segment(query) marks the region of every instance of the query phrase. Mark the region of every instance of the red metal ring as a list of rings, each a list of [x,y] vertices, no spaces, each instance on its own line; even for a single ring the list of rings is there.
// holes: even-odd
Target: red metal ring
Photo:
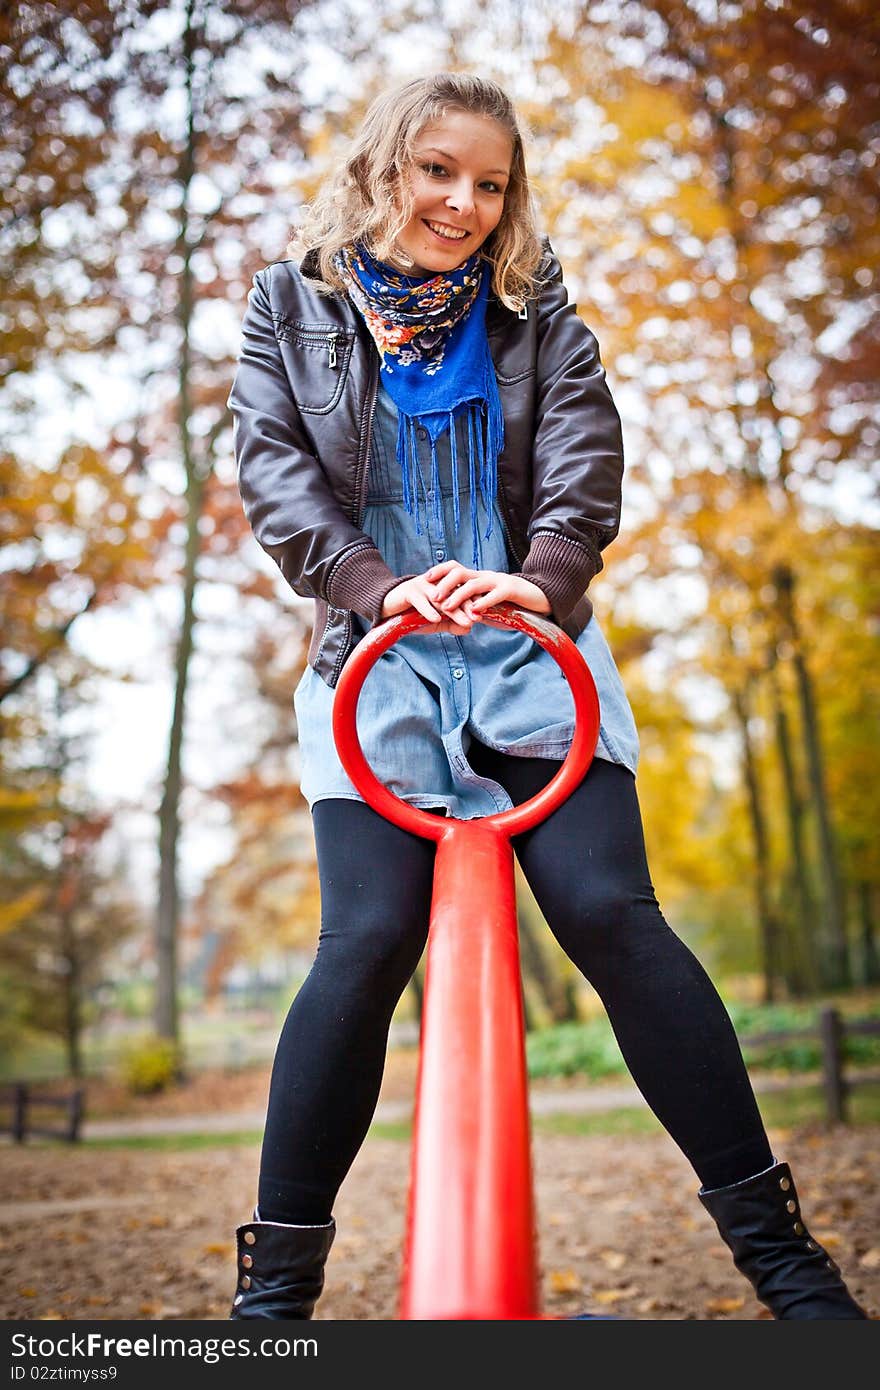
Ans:
[[[516,807],[481,819],[512,837],[532,828],[558,808],[581,782],[592,760],[599,732],[599,703],[593,676],[576,646],[559,627],[543,617],[504,602],[491,610],[484,620],[496,627],[513,629],[526,633],[554,658],[569,682],[575,706],[575,726],[571,747],[559,771],[537,795]],[[434,625],[413,609],[374,628],[355,648],[346,663],[335,692],[332,727],[338,753],[346,773],[365,801],[393,824],[416,835],[438,841],[449,826],[450,818],[437,816],[413,806],[389,791],[376,777],[361,748],[356,725],[357,704],[367,675],[380,656],[401,638]]]

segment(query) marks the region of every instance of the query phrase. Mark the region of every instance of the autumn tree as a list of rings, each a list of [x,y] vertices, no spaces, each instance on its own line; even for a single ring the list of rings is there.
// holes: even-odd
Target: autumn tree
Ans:
[[[877,111],[877,36],[868,6],[856,3],[814,7],[749,0],[717,10],[672,0],[640,6],[604,7],[596,22],[588,12],[557,28],[541,67],[558,98],[551,110],[535,102],[538,136],[550,153],[550,207],[555,241],[598,307],[614,372],[640,415],[639,398],[652,402],[633,431],[641,446],[629,473],[630,488],[652,515],[639,539],[651,558],[650,583],[656,595],[696,590],[738,611],[736,632],[708,622],[715,646],[701,649],[708,669],[726,667],[729,706],[743,736],[743,781],[749,782],[757,877],[771,875],[780,901],[778,866],[760,842],[767,815],[751,704],[772,679],[794,691],[785,737],[776,722],[779,757],[788,738],[789,862],[796,875],[805,826],[801,797],[809,810],[810,872],[817,868],[819,965],[824,984],[844,984],[850,968],[839,872],[839,843],[831,822],[827,755],[828,733],[799,596],[808,568],[823,563],[814,538],[847,486],[863,491],[876,423],[876,392],[861,379],[827,389],[826,360],[847,355],[847,337],[865,338],[877,235],[874,133]],[[630,581],[632,599],[643,598],[650,579],[632,565],[614,570],[618,593]],[[774,911],[760,886],[765,933],[774,933]],[[697,632],[689,612],[680,628],[693,640]]]
[[[0,921],[3,1017],[0,1041],[5,1048],[17,1048],[31,1035],[56,1036],[62,1043],[70,1076],[81,1077],[84,1071],[83,1038],[86,1025],[96,1017],[98,987],[110,981],[117,948],[141,923],[122,864],[107,852],[105,841],[113,819],[108,812],[98,809],[82,783],[82,766],[88,751],[71,718],[92,678],[87,666],[65,653],[40,676],[41,691],[21,704],[16,719],[19,745],[4,744],[4,772],[13,791],[5,793],[0,814],[0,873],[9,896]],[[40,749],[38,758],[27,750]]]
[[[116,414],[121,449],[178,512],[179,532],[167,532],[176,549],[181,618],[174,651],[174,698],[159,818],[159,878],[156,937],[159,970],[156,1021],[159,1033],[176,1039],[179,1027],[177,999],[178,853],[186,699],[193,646],[206,489],[219,461],[226,463],[225,485],[232,489],[226,404],[240,316],[251,275],[266,259],[261,236],[280,251],[286,231],[277,193],[299,144],[295,20],[301,6],[293,0],[182,0],[170,5],[143,0],[101,0],[95,4],[24,3],[6,23],[3,35],[8,77],[5,106],[12,130],[8,194],[16,288],[4,305],[12,326],[13,366],[21,376],[47,360],[117,364],[124,357],[131,407]],[[36,402],[19,380],[14,386],[23,408]]]

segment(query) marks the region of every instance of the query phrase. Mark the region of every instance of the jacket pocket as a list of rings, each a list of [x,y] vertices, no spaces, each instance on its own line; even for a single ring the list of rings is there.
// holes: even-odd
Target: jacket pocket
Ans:
[[[273,315],[275,332],[296,404],[303,413],[326,414],[333,410],[342,395],[353,349],[354,331],[331,323],[308,323],[292,320],[280,315]]]

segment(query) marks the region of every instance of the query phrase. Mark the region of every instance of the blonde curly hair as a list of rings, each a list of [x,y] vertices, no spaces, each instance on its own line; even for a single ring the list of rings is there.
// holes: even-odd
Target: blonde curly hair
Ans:
[[[346,156],[306,210],[304,222],[287,253],[316,252],[320,282],[328,292],[345,288],[333,260],[341,247],[361,241],[380,262],[401,254],[395,250],[395,240],[412,215],[412,198],[406,174],[414,162],[414,142],[425,127],[454,109],[496,120],[510,135],[513,147],[510,176],[500,222],[481,249],[482,256],[492,267],[492,290],[507,307],[517,312],[538,290],[537,270],[544,252],[535,224],[535,212],[526,170],[523,137],[515,109],[503,89],[493,81],[470,74],[443,72],[406,82],[380,95],[370,106]]]

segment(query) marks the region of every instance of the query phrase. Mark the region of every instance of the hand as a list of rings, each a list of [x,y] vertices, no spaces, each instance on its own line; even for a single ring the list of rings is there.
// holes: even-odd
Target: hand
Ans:
[[[480,621],[482,614],[499,603],[511,602],[529,611],[547,615],[551,612],[551,606],[542,590],[527,579],[501,572],[468,569],[456,561],[446,561],[431,568],[424,577],[434,588],[433,602],[442,613],[451,618],[463,610],[474,621]]]
[[[424,574],[403,581],[386,594],[381,608],[381,618],[386,619],[413,608],[435,626],[437,631],[449,632],[460,635],[470,630],[476,617],[470,609],[470,605],[465,603],[447,615],[440,611],[438,603],[436,585]]]

